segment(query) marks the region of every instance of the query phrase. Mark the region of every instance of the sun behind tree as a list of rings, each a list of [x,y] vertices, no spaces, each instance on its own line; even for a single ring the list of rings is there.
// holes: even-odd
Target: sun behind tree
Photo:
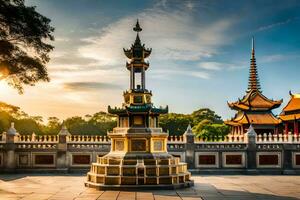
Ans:
[[[37,81],[49,81],[49,78],[46,67],[46,63],[49,62],[49,52],[53,50],[53,46],[45,42],[47,40],[54,40],[53,34],[54,28],[50,24],[50,19],[36,12],[35,7],[29,7],[24,5],[24,0],[0,0],[0,80],[6,80],[9,85],[17,89],[19,93],[23,93],[24,85],[34,86]]]

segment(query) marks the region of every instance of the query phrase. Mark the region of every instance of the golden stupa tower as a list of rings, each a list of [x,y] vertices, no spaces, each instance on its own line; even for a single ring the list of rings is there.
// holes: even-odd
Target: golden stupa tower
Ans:
[[[144,61],[151,53],[151,49],[146,49],[144,43],[142,46],[139,35],[142,30],[138,21],[133,29],[137,34],[135,42],[128,50],[124,49],[125,55],[131,60],[126,63],[126,67],[130,72],[130,89],[124,92],[124,102],[121,108],[114,108],[108,107],[108,112],[118,116],[118,120],[117,127],[107,135],[111,138],[111,149],[109,153],[102,157],[98,157],[96,163],[92,163],[91,169],[87,176],[86,186],[101,189],[143,189],[150,188],[169,189],[192,186],[194,182],[190,180],[191,174],[187,170],[187,164],[179,161],[179,158],[175,158],[167,152],[167,135],[158,125],[159,115],[168,112],[168,107],[162,108],[158,108],[154,107],[151,101],[152,93],[146,89],[145,80],[145,72],[149,67],[149,63]]]

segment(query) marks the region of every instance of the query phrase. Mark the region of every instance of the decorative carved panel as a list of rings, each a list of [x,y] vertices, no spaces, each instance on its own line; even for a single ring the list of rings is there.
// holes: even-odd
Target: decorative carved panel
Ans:
[[[163,151],[163,141],[161,140],[154,140],[153,143],[153,150],[156,151]]]
[[[242,155],[226,155],[226,165],[242,165]]]
[[[259,155],[259,165],[278,165],[279,161],[278,155]]]
[[[124,140],[116,140],[115,143],[115,151],[124,151]]]
[[[215,165],[216,163],[216,156],[214,155],[199,155],[198,164],[201,165]]]
[[[295,157],[295,165],[300,165],[300,154],[296,154]]]
[[[134,139],[136,140],[131,140],[131,151],[146,151],[146,140],[142,139]]]
[[[72,155],[72,164],[75,165],[83,165],[90,164],[91,156],[89,155]]]
[[[35,155],[35,165],[53,165],[54,163],[54,155]]]
[[[137,95],[139,96],[134,96],[134,103],[143,103],[143,96]]]

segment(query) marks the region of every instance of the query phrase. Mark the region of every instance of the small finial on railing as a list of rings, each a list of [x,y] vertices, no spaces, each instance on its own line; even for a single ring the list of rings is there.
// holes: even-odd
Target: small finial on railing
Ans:
[[[64,121],[63,121],[61,130],[60,131],[58,134],[59,135],[66,136],[70,136],[71,135],[66,126]]]
[[[14,122],[11,122],[11,125],[7,132],[7,135],[17,135],[17,132],[14,126]]]

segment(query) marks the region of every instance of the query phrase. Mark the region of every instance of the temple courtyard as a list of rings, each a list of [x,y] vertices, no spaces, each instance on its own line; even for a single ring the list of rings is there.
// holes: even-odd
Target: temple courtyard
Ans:
[[[173,190],[139,191],[135,192],[115,191],[99,191],[89,188],[84,187],[85,175],[81,175],[71,174],[67,175],[51,174],[2,174],[0,177],[0,200],[4,199],[41,200],[45,199],[50,200],[67,200],[71,199],[80,200],[111,200],[115,199],[120,200],[130,200],[134,199],[147,200],[194,200],[198,199],[211,200],[235,200],[258,199],[264,200],[267,199],[300,199],[300,176],[247,176],[237,175],[233,176],[207,175],[197,175],[192,177],[196,183],[193,188]]]

